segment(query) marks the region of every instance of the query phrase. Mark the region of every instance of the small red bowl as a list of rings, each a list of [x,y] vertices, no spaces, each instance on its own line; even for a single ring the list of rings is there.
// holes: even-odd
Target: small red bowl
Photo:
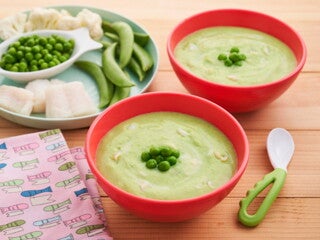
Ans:
[[[245,133],[241,126],[233,116],[221,107],[212,102],[202,98],[188,94],[156,92],[142,94],[123,100],[108,108],[95,119],[88,131],[85,143],[85,149],[87,156],[89,165],[99,184],[108,196],[123,208],[136,215],[149,220],[160,222],[174,222],[181,221],[193,218],[201,214],[210,209],[226,197],[235,186],[244,172],[248,162],[249,148],[248,141]],[[234,175],[227,183],[215,190],[207,194],[197,197],[180,200],[157,200],[136,196],[125,191],[115,186],[106,179],[99,171],[96,166],[96,153],[99,142],[108,131],[125,120],[141,114],[160,111],[172,111],[187,114],[198,117],[207,121],[220,129],[229,139],[232,143],[237,153],[237,169]]]
[[[306,47],[304,42],[300,35],[293,29],[285,23],[273,17],[257,12],[247,10],[233,9],[221,9],[219,10],[211,10],[194,15],[184,20],[175,27],[169,36],[167,44],[167,52],[174,71],[182,83],[190,93],[206,98],[218,104],[231,112],[246,112],[256,110],[263,107],[276,99],[285,92],[298,76],[304,66],[306,59]],[[275,37],[288,45],[295,55],[297,62],[296,68],[289,74],[280,79],[270,83],[251,86],[235,86],[227,85],[211,82],[196,76],[192,73],[184,68],[176,59],[174,55],[174,50],[177,44],[185,37],[195,31],[205,28],[215,26],[232,26],[243,27],[261,31]]]

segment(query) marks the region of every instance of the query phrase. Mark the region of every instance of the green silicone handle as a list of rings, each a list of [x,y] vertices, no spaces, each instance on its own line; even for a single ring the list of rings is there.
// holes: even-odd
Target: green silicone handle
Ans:
[[[258,225],[262,221],[270,207],[274,201],[277,197],[285,181],[287,173],[284,169],[277,168],[269,174],[265,175],[263,179],[255,184],[254,188],[248,191],[246,197],[240,201],[240,208],[238,214],[238,218],[241,223],[246,226],[253,227]],[[255,214],[250,215],[247,211],[248,207],[251,203],[268,185],[273,184],[272,188],[270,189],[262,203],[258,209]]]

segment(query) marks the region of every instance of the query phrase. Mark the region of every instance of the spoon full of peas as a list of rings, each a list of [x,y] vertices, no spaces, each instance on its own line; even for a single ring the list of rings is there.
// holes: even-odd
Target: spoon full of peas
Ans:
[[[46,79],[58,74],[70,67],[82,54],[88,51],[101,48],[102,44],[95,41],[90,37],[88,28],[80,28],[71,31],[57,30],[42,30],[25,33],[9,39],[0,44],[0,74],[17,82],[27,82],[36,79]]]

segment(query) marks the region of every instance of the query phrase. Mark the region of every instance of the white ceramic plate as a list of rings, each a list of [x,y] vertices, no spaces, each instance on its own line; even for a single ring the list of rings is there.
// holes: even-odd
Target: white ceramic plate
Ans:
[[[72,129],[88,127],[97,115],[105,109],[102,109],[96,114],[81,117],[71,118],[46,118],[44,114],[31,114],[31,116],[27,116],[15,113],[4,109],[0,107],[0,116],[10,121],[29,127],[45,129],[59,128],[62,129]],[[51,78],[59,79],[66,82],[79,81],[83,83],[88,93],[97,105],[99,101],[99,95],[97,86],[94,80],[88,75],[76,67],[72,65],[69,69]],[[131,78],[136,84],[131,90],[130,97],[144,92],[148,87],[150,85],[156,74],[158,69],[158,50],[152,38],[151,37],[146,47],[145,47],[152,56],[154,61],[154,66],[147,74],[145,78],[141,83],[135,75],[130,73]],[[132,21],[118,14],[104,10],[83,6],[56,6],[49,8],[54,8],[59,10],[64,9],[73,15],[75,15],[83,9],[85,8],[100,15],[103,20],[107,20],[111,22],[116,21],[124,21],[130,24],[134,31],[144,33],[148,33],[143,28]],[[96,50],[85,53],[78,60],[87,60],[95,62],[101,66],[101,50]],[[15,82],[5,77],[0,75],[0,85],[9,85],[13,86],[24,87],[24,84]]]

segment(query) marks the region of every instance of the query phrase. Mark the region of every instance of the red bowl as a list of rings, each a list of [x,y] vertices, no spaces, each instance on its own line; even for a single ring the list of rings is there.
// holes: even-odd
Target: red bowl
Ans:
[[[157,92],[139,95],[123,100],[108,108],[95,119],[88,131],[85,143],[85,149],[90,167],[98,182],[101,187],[112,200],[130,212],[136,215],[149,220],[161,222],[175,222],[190,219],[195,217],[210,209],[226,197],[235,186],[244,172],[248,162],[249,148],[248,141],[245,133],[241,126],[233,116],[221,107],[212,102],[202,98],[188,94]],[[106,179],[99,171],[96,166],[96,152],[99,142],[106,133],[115,126],[125,120],[141,114],[159,111],[170,111],[188,114],[205,120],[217,127],[226,135],[233,144],[237,154],[237,169],[234,175],[227,183],[215,190],[207,194],[197,197],[181,200],[157,200],[136,196],[125,191],[115,186]]]
[[[222,9],[220,10],[213,10],[200,13],[192,16],[179,23],[173,30],[169,36],[167,44],[167,52],[173,69],[181,82],[190,93],[206,98],[218,104],[231,112],[246,112],[256,110],[268,104],[273,101],[285,92],[298,76],[304,66],[306,59],[306,47],[304,41],[298,33],[287,24],[273,17],[257,12],[247,10],[233,9]],[[211,82],[196,76],[192,73],[184,68],[176,59],[174,55],[174,50],[177,44],[186,36],[200,29],[215,26],[235,26],[249,28],[261,31],[277,38],[289,46],[293,52],[297,60],[297,66],[290,74],[280,79],[270,83],[251,86],[232,86]]]

